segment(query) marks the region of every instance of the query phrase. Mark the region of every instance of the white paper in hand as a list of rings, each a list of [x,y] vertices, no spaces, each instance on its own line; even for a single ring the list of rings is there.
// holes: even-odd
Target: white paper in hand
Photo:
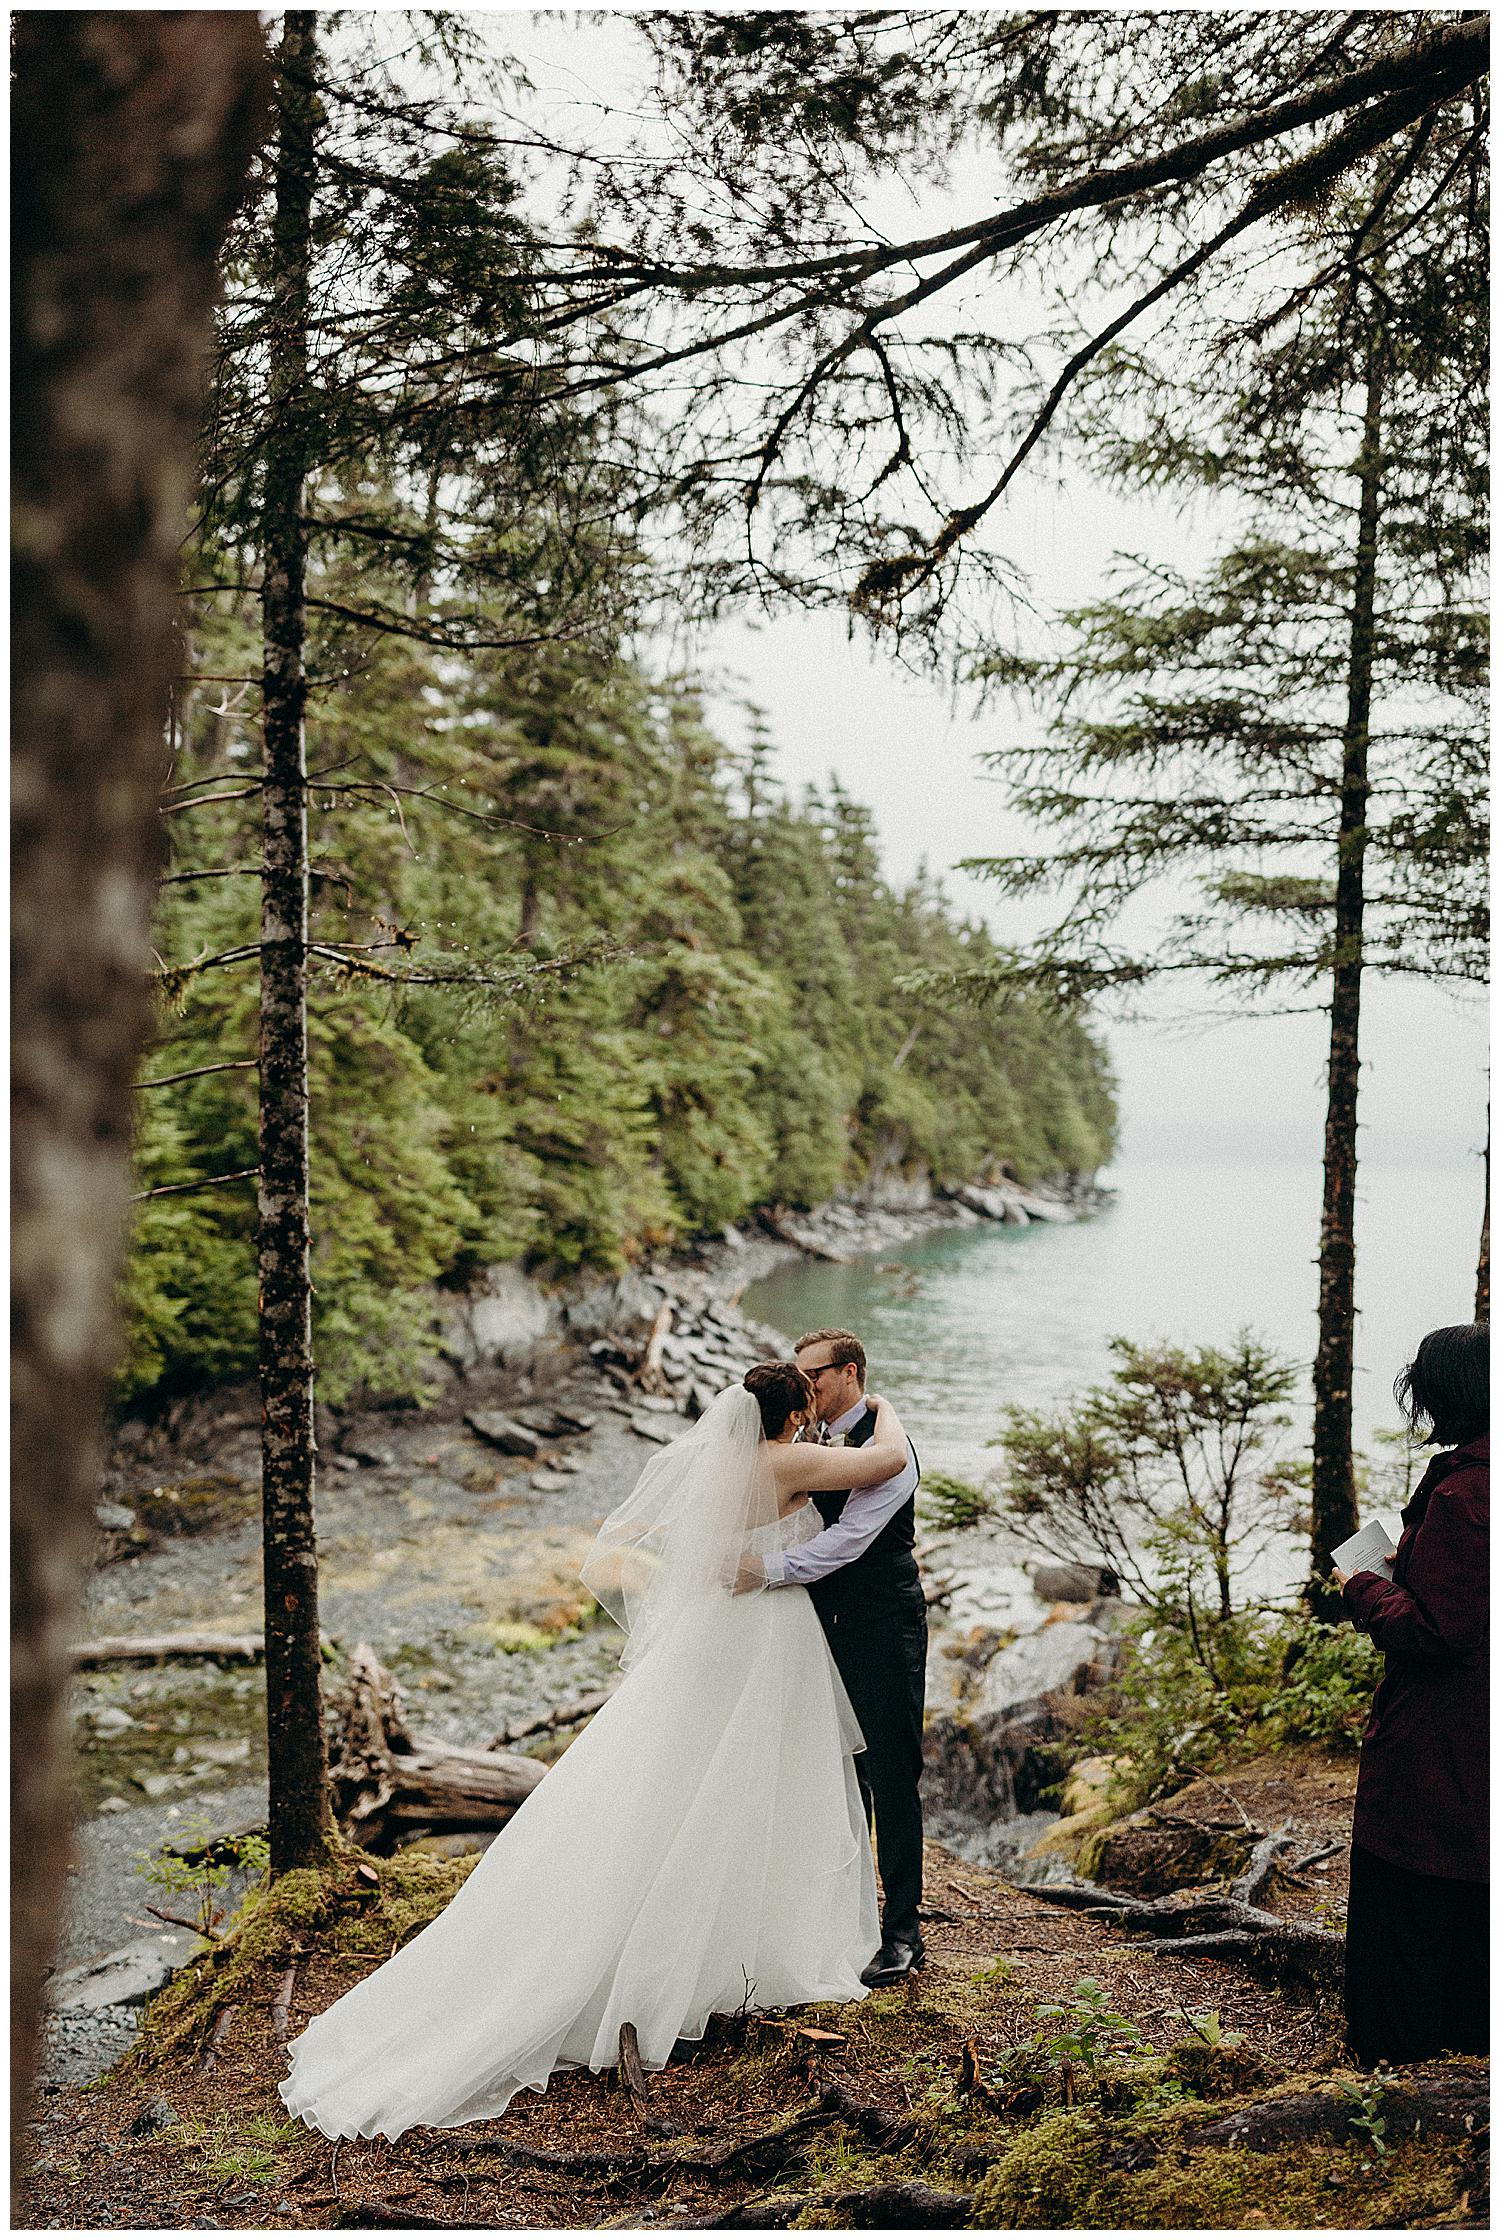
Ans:
[[[1383,1559],[1395,1552],[1395,1545],[1380,1522],[1371,1522],[1332,1552],[1332,1565],[1351,1576],[1363,1570],[1389,1577],[1389,1571]]]

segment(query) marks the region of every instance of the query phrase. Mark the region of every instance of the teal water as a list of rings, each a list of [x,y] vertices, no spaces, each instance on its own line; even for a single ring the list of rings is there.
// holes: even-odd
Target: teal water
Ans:
[[[1075,1224],[942,1230],[846,1266],[799,1261],[747,1289],[744,1309],[789,1335],[827,1324],[854,1328],[867,1344],[873,1389],[891,1392],[927,1463],[974,1477],[994,1467],[990,1446],[1006,1404],[1054,1405],[1107,1373],[1111,1335],[1201,1343],[1222,1341],[1246,1324],[1302,1366],[1304,1395],[1315,1335],[1319,1173],[1299,1162],[1226,1165],[1134,1161],[1115,1170],[1115,1200],[1105,1212]],[[1460,1166],[1365,1165],[1358,1198],[1359,1327],[1356,1376],[1356,1437],[1362,1444],[1398,1422],[1390,1382],[1427,1328],[1470,1319],[1482,1186],[1477,1161]]]

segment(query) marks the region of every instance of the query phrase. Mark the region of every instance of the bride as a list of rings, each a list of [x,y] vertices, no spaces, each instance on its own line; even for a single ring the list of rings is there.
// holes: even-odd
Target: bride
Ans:
[[[862,1740],[805,1588],[730,1594],[742,1554],[780,1549],[820,1528],[808,1494],[882,1481],[902,1466],[907,1450],[895,1410],[878,1399],[875,1439],[855,1451],[793,1442],[813,1418],[810,1382],[793,1364],[768,1363],[719,1396],[691,1429],[650,1461],[630,1496],[605,1522],[580,1576],[628,1635],[620,1687],[502,1830],[441,1917],[315,2021],[295,2042],[281,2096],[290,2110],[329,2137],[397,2136],[413,2125],[447,2127],[498,2116],[523,2086],[540,2091],[559,2066],[613,2067],[622,2026],[634,2023],[645,2067],[663,2067],[676,2040],[701,2038],[710,2014],[864,1997],[860,1974],[880,1940],[871,1852],[852,1759]]]

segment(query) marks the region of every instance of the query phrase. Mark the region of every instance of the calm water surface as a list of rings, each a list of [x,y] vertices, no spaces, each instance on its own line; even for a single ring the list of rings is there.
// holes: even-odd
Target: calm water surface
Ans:
[[[989,1447],[1005,1405],[1058,1403],[1108,1372],[1110,1336],[1220,1343],[1246,1324],[1305,1368],[1315,1343],[1319,1177],[1316,1167],[1276,1162],[1234,1167],[1131,1161],[1109,1177],[1118,1193],[1108,1211],[1078,1224],[943,1230],[847,1266],[797,1262],[749,1288],[744,1308],[790,1335],[825,1324],[852,1327],[866,1340],[873,1384],[897,1400],[926,1462],[973,1477],[994,1466]],[[1427,1328],[1471,1318],[1481,1188],[1477,1161],[1460,1168],[1365,1165],[1358,1198],[1359,1314],[1355,1432],[1362,1443],[1397,1423],[1390,1382]]]

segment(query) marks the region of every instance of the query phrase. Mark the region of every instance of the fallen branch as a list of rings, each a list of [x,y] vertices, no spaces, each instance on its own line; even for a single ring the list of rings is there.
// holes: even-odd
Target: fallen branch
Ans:
[[[458,2221],[401,2208],[386,2200],[365,2199],[345,2206],[334,2220],[335,2229],[445,2229],[472,2230],[470,2226]]]
[[[292,1996],[298,1971],[297,1963],[293,1963],[280,1980],[270,2011],[270,2015],[273,2033],[277,2041],[284,2041],[287,2034]]]
[[[593,1717],[609,1699],[611,1691],[602,1690],[561,1706],[547,1713],[509,1724],[486,1747],[491,1750],[499,1750],[535,1736],[554,1733],[566,1727],[582,1723]]]
[[[1230,1898],[1246,1906],[1255,1906],[1273,1878],[1280,1853],[1289,1847],[1292,1837],[1290,1829],[1284,1825],[1260,1837],[1255,1845],[1246,1867],[1230,1884]]]
[[[627,2022],[621,2026],[619,2037],[619,2074],[631,2098],[637,2117],[644,2123],[647,2111],[647,2081],[640,2051],[638,2033],[635,2024]]]
[[[695,2217],[669,2221],[673,2229],[788,2229],[805,2211],[815,2206],[821,2214],[833,2214],[842,2229],[920,2230],[964,2228],[973,2210],[970,2195],[939,2189],[917,2180],[898,2180],[845,2192],[831,2197],[784,2193],[745,2203],[705,2222]]]
[[[200,2074],[210,2073],[216,2065],[218,2047],[226,2034],[231,2021],[238,2010],[235,2005],[228,2005],[221,2010],[197,2057],[196,2067]]]
[[[1288,1871],[1294,1874],[1300,1874],[1313,1865],[1332,1856],[1345,1848],[1346,1839],[1336,1838],[1323,1844],[1304,1854],[1294,1861]]]
[[[172,1926],[188,1930],[193,1934],[215,1943],[222,1941],[220,1933],[214,1927],[195,1922],[145,1902],[143,1910],[157,1919]]]
[[[1331,1990],[1341,1982],[1344,1964],[1344,1939],[1333,1932],[1272,1919],[1275,1926],[1230,1929],[1201,1934],[1153,1939],[1147,1948],[1154,1953],[1191,1958],[1215,1958],[1241,1962],[1252,1973],[1278,1985],[1297,1983],[1311,1990]]]
[[[519,2165],[599,2180],[767,2175],[797,2151],[809,2131],[833,2122],[843,2122],[879,2148],[895,2152],[911,2138],[913,2126],[907,2119],[891,2116],[874,2104],[857,2099],[843,2083],[833,2081],[813,2101],[773,2128],[739,2139],[686,2150],[567,2150],[534,2147],[506,2138],[445,2140],[441,2152],[445,2155],[495,2155]]]
[[[658,1309],[636,1375],[636,1380],[642,1391],[665,1396],[669,1389],[663,1365],[663,1348],[672,1328],[673,1308],[671,1300],[664,1300]]]
[[[1401,2072],[1382,2087],[1361,2079],[1365,2093],[1376,2089],[1387,2141],[1396,2142],[1415,2137],[1465,2138],[1483,2131],[1489,2122],[1489,2079],[1482,2064],[1435,2063]],[[1360,2099],[1336,2090],[1279,2097],[1245,2106],[1185,2133],[1184,2143],[1191,2146],[1231,2146],[1266,2152],[1313,2139],[1342,2143],[1359,2143],[1358,2123],[1365,2113]]]
[[[74,1666],[84,1669],[115,1663],[146,1663],[177,1659],[210,1659],[228,1663],[256,1662],[263,1656],[264,1644],[262,1635],[223,1636],[206,1633],[183,1633],[140,1637],[103,1637],[76,1643],[71,1653]]]

